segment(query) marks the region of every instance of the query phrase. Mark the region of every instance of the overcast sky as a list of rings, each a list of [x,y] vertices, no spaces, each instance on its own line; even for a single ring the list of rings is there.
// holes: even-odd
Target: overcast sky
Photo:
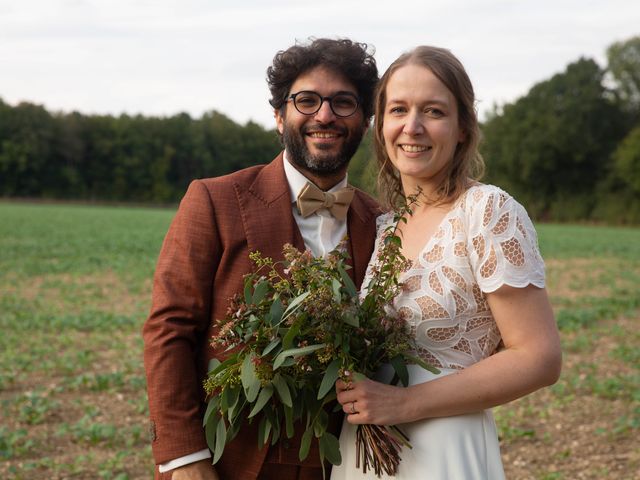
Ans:
[[[640,34],[640,0],[465,0],[453,1],[409,0],[372,0],[360,2],[345,0],[168,0],[0,0],[0,98],[13,105],[23,100],[44,105],[48,110],[79,111],[83,113],[169,115],[184,111],[195,117],[209,110],[219,110],[241,124],[251,119],[271,129],[274,117],[269,106],[265,72],[275,53],[311,36],[347,37],[373,45],[381,73],[398,55],[416,45],[429,44],[448,48],[463,61],[475,87],[481,116],[496,103],[504,103],[522,96],[536,83],[560,71],[581,56],[593,58],[604,67],[606,46]]]

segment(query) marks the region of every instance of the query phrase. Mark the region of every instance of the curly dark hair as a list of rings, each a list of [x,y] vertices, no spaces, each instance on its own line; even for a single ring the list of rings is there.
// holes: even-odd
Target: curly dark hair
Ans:
[[[296,44],[286,50],[280,51],[275,55],[272,65],[267,69],[267,80],[271,94],[270,104],[276,109],[282,112],[290,92],[290,87],[300,75],[318,66],[324,66],[342,74],[356,87],[360,99],[365,121],[368,123],[373,115],[373,98],[376,85],[378,81],[378,72],[376,62],[373,56],[374,52],[368,53],[368,45],[344,39],[310,38],[308,44]]]

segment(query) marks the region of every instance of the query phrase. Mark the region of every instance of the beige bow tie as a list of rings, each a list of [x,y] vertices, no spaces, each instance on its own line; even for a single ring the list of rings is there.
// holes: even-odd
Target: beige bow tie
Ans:
[[[298,195],[297,200],[297,206],[300,213],[304,218],[308,217],[319,209],[326,208],[337,220],[345,220],[350,203],[354,195],[354,189],[350,187],[343,188],[333,192],[325,192],[321,190],[314,184],[307,182]]]

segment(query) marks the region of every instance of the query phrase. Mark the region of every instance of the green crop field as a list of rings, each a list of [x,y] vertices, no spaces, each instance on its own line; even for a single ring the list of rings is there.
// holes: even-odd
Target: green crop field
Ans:
[[[151,479],[153,466],[147,431],[147,411],[140,331],[150,305],[151,279],[160,244],[173,215],[173,210],[0,203],[0,442],[0,478],[31,479]],[[503,456],[508,479],[636,479],[640,470],[640,312],[640,229],[581,226],[539,225],[540,245],[547,264],[548,287],[561,330],[564,349],[564,369],[558,384],[495,410],[501,438]]]

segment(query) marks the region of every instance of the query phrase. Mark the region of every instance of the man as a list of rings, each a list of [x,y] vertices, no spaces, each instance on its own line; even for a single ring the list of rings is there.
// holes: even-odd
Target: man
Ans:
[[[372,116],[372,98],[378,75],[375,60],[367,51],[367,46],[346,40],[317,39],[306,45],[296,45],[277,54],[267,72],[277,126],[285,151],[268,165],[253,167],[222,177],[194,181],[189,187],[164,241],[154,278],[153,301],[150,315],[143,329],[153,452],[159,468],[155,478],[179,480],[320,479],[322,475],[316,442],[304,463],[298,460],[300,428],[292,439],[283,439],[272,447],[258,448],[257,421],[243,426],[235,439],[227,445],[220,461],[212,467],[202,425],[204,398],[202,383],[209,359],[217,355],[209,343],[215,320],[225,316],[229,298],[243,289],[243,276],[252,269],[248,254],[256,250],[277,260],[282,259],[282,244],[291,243],[300,249],[309,248],[315,256],[329,253],[346,234],[353,267],[351,273],[359,286],[373,248],[377,204],[363,193],[346,185],[347,166],[358,146]],[[323,191],[331,192],[325,201]]]

